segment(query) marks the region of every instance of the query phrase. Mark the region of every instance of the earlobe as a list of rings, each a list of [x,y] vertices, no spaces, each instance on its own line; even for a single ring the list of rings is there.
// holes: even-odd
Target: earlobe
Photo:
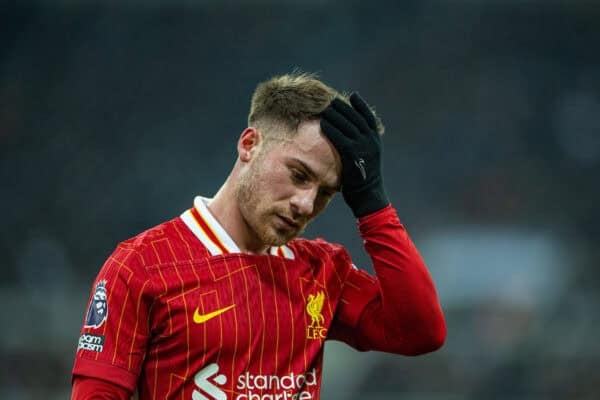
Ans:
[[[250,160],[250,156],[248,151],[244,150],[241,150],[239,156],[240,160],[246,162]]]
[[[242,133],[239,139],[237,144],[239,159],[244,162],[248,161],[252,158],[252,154],[259,144],[261,139],[260,131],[254,127],[247,127]]]

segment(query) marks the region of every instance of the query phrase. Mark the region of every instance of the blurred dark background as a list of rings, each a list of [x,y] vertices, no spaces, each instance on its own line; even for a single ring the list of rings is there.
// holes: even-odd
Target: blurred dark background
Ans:
[[[294,1],[137,1],[47,0],[0,4],[0,206],[3,211],[0,234],[0,302],[0,399],[68,399],[71,366],[92,280],[118,242],[174,216],[191,206],[195,194],[213,195],[233,165],[236,139],[245,127],[250,96],[258,81],[298,68],[318,74],[338,90],[357,90],[376,107],[386,126],[384,169],[389,195],[429,266],[447,315],[448,339],[444,349],[424,357],[408,358],[375,353],[360,354],[338,343],[327,344],[323,399],[600,399],[600,272],[600,4],[596,1]],[[359,266],[370,269],[353,220],[340,195],[306,233],[347,245]]]

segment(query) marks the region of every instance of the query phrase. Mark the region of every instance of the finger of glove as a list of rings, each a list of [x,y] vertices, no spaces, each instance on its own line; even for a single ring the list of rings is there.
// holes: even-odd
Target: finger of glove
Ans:
[[[365,101],[357,92],[351,94],[350,98],[350,102],[354,108],[359,112],[366,121],[369,127],[373,130],[377,130],[377,125],[375,116],[369,105]]]
[[[358,128],[360,132],[367,133],[371,131],[371,129],[367,120],[356,110],[351,106],[343,101],[338,99],[334,99],[331,104],[332,107]]]
[[[340,130],[326,119],[322,118],[320,122],[321,129],[327,137],[332,143],[338,152],[343,156],[347,152],[346,150],[350,145],[352,141]]]
[[[321,120],[327,120],[330,124],[334,126],[346,136],[350,139],[356,140],[361,138],[361,133],[358,127],[352,123],[352,121],[348,119],[341,113],[331,106],[330,106],[321,113]]]

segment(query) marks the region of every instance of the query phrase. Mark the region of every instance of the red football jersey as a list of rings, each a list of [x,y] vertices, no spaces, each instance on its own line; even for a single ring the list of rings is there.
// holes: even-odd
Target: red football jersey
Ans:
[[[296,239],[281,247],[271,248],[269,255],[242,255],[235,243],[209,212],[203,198],[197,197],[193,208],[183,213],[180,217],[164,223],[120,244],[101,269],[94,284],[72,374],[102,379],[139,393],[139,399],[282,400],[319,398],[324,339],[336,338],[360,348],[353,331],[361,314],[367,305],[379,296],[380,288],[378,280],[353,266],[349,255],[342,247],[319,240]]]

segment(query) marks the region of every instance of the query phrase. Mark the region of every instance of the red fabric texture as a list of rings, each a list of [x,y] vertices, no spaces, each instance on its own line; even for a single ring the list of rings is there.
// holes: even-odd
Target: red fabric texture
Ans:
[[[439,348],[445,340],[446,326],[432,279],[422,259],[392,207],[388,207],[358,220],[358,227],[372,261],[376,276],[355,268],[347,251],[341,246],[321,240],[296,239],[288,244],[294,258],[277,255],[249,255],[237,253],[211,254],[180,217],[169,221],[120,244],[101,269],[94,284],[88,309],[93,310],[99,284],[106,293],[107,307],[105,320],[93,326],[84,323],[73,370],[74,380],[73,399],[120,399],[129,397],[85,397],[90,396],[128,396],[137,389],[140,400],[159,398],[191,398],[196,393],[254,395],[307,392],[305,396],[319,397],[324,340],[329,339],[341,340],[360,350],[376,350],[408,355],[422,354]],[[216,229],[211,240],[220,240]]]
[[[131,397],[131,393],[126,389],[116,384],[104,380],[80,376],[76,376],[73,380],[73,384],[71,400],[129,400]]]

